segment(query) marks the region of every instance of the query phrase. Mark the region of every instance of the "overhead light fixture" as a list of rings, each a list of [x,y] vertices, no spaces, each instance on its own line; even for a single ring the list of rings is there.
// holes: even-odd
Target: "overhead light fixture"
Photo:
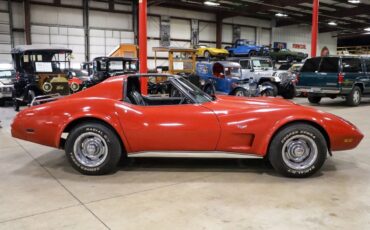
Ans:
[[[327,23],[329,24],[327,25],[333,26],[337,26],[337,23],[335,21],[331,21]]]
[[[275,16],[280,17],[288,17],[288,15],[283,13],[276,13]]]
[[[370,32],[370,27],[366,28],[364,30],[368,32]]]
[[[204,5],[211,6],[220,6],[220,3],[213,1],[204,1]]]
[[[348,3],[357,4],[361,3],[361,1],[359,0],[348,0]]]

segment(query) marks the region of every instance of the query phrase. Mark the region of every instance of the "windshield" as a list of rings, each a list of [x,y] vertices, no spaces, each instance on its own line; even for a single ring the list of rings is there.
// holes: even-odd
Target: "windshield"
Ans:
[[[187,80],[181,77],[174,78],[174,80],[180,85],[182,89],[193,97],[196,101],[196,103],[201,103],[210,102],[214,99],[211,96],[205,93],[200,89]]]
[[[15,72],[14,70],[0,70],[0,78],[3,79],[8,78],[12,78],[14,76]]]
[[[62,73],[66,70],[70,69],[71,52],[62,51],[55,51],[51,50],[49,51],[36,51],[23,55],[22,60],[22,66],[26,73]]]
[[[260,69],[273,68],[272,62],[271,61],[266,59],[267,60],[262,59],[260,60],[252,60],[253,67],[256,69]]]

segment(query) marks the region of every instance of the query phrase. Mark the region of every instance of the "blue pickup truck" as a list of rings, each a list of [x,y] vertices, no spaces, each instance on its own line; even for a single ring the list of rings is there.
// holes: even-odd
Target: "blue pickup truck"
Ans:
[[[268,51],[269,52],[267,48],[253,44],[247,40],[245,39],[239,39],[230,47],[224,47],[228,50],[229,54],[231,57],[236,56],[264,56],[268,55]]]
[[[361,102],[362,96],[370,95],[370,57],[342,56],[331,56],[329,57],[319,57],[308,59],[303,66],[297,78],[298,83],[297,83],[296,88],[297,92],[307,94],[309,102],[315,104],[319,103],[323,97],[327,97],[331,98],[342,97],[346,99],[347,106],[358,106]]]
[[[217,62],[198,62],[196,66],[196,74],[200,79],[200,83],[204,91],[210,95],[214,95],[215,93],[222,94],[232,95],[237,96],[274,96],[274,89],[269,85],[259,85],[257,82],[250,78],[242,77],[240,64],[238,63],[226,61],[219,61]]]

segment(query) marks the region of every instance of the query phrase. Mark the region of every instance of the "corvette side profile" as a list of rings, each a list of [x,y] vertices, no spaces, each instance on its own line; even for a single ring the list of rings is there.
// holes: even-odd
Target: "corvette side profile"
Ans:
[[[253,157],[268,160],[276,171],[285,176],[292,177],[307,177],[318,171],[323,165],[328,153],[355,148],[363,138],[363,134],[351,123],[334,115],[298,105],[282,99],[264,97],[258,98],[249,98],[229,96],[210,96],[180,76],[158,74],[132,75],[113,77],[88,89],[66,97],[22,110],[14,119],[11,132],[13,137],[65,150],[68,160],[75,169],[84,174],[91,175],[114,173],[119,162],[127,157],[186,156],[232,157],[243,158]],[[157,84],[160,89],[156,94],[141,94],[141,77],[152,84]]]

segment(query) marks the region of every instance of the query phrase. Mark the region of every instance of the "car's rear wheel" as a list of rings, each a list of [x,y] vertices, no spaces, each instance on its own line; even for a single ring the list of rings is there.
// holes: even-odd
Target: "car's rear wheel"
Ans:
[[[348,96],[346,97],[346,101],[347,105],[352,106],[358,106],[361,102],[362,97],[362,93],[361,89],[357,86],[354,86],[352,90]]]
[[[322,98],[318,96],[308,95],[308,101],[313,104],[319,104]]]
[[[270,144],[268,155],[270,162],[275,170],[279,173],[285,176],[301,178],[311,176],[319,170],[325,162],[327,154],[327,143],[322,133],[314,127],[310,125],[302,123],[290,125],[284,128],[275,135]]]
[[[292,99],[294,98],[296,94],[296,90],[294,85],[292,84],[291,84],[285,88],[281,94],[282,95],[284,99]]]
[[[255,51],[250,51],[249,54],[250,57],[253,57],[257,56],[257,52]]]
[[[111,173],[116,171],[117,167],[122,155],[122,148],[118,137],[112,129],[103,124],[95,122],[88,122],[80,125],[72,129],[68,136],[65,146],[65,151],[69,161],[76,170],[83,174],[90,175],[102,175]]]

